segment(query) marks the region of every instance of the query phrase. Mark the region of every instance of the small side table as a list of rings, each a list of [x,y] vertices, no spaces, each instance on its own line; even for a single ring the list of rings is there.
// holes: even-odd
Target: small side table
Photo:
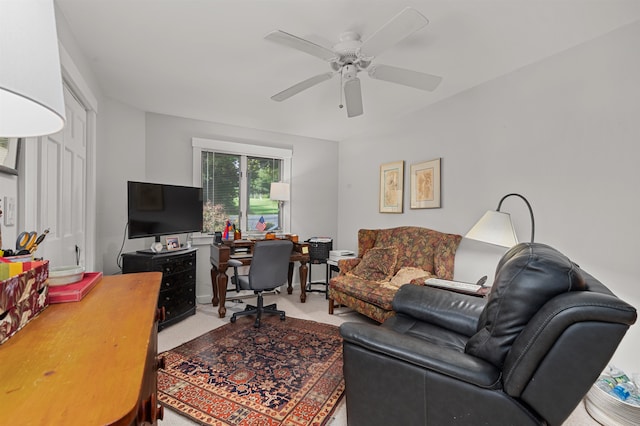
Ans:
[[[326,298],[328,298],[328,287],[330,275],[329,266],[327,262],[329,259],[329,255],[333,245],[333,239],[326,237],[314,237],[307,240],[309,247],[309,281],[306,285],[306,292],[315,292],[324,293]],[[324,282],[318,281],[313,281],[311,277],[312,269],[312,264],[325,264],[325,278]],[[322,285],[321,289],[314,289],[313,285]]]
[[[329,270],[328,273],[328,279],[330,279],[330,274],[334,272],[337,273],[341,272],[340,271],[337,260],[329,259],[327,259],[327,266]]]
[[[345,256],[341,256],[327,259],[328,274],[330,274],[332,272],[339,273],[340,269],[338,265],[339,260],[356,258],[355,254],[353,255]],[[328,281],[331,277],[328,275]]]

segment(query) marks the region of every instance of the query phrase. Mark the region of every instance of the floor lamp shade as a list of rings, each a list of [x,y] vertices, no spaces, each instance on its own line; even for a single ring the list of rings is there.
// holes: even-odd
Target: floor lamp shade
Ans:
[[[272,182],[270,189],[270,199],[280,201],[289,201],[289,184],[281,182]]]
[[[517,237],[515,231],[510,215],[500,211],[503,201],[510,197],[517,197],[523,200],[527,207],[530,214],[531,224],[531,243],[534,243],[535,229],[535,221],[533,212],[530,202],[523,196],[516,193],[511,193],[502,197],[497,207],[496,211],[487,211],[483,216],[464,237],[486,242],[492,244],[507,247],[512,247],[518,243]]]
[[[504,247],[511,247],[517,244],[518,242],[514,227],[509,213],[497,211],[487,211],[464,237],[477,240]]]
[[[0,137],[31,137],[47,135],[61,131],[65,122],[65,110],[55,17],[53,0],[1,0],[0,8]]]

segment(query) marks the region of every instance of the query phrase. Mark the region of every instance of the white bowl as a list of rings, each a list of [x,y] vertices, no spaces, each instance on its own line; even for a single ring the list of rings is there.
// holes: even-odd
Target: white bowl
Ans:
[[[23,255],[7,257],[4,259],[6,259],[10,262],[15,262],[13,263],[20,262],[28,262],[33,260],[33,254],[26,254],[28,255]]]
[[[57,286],[69,284],[77,282],[82,280],[84,275],[84,266],[67,266],[55,267],[49,268],[49,286]]]

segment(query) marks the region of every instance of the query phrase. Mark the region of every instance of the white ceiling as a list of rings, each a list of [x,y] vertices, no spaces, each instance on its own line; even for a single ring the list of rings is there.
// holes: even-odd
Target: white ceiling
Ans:
[[[360,1],[334,0],[55,0],[94,72],[105,95],[145,111],[337,141],[368,130],[387,120],[391,120],[594,38],[640,19],[640,0],[425,0],[402,2],[395,0]],[[340,34],[348,29],[358,31],[364,39],[407,6],[414,7],[430,20],[430,24],[376,58],[376,62],[443,76],[443,83],[432,93],[361,76],[365,115],[347,119],[345,109],[339,109],[340,85],[338,77],[323,83],[282,102],[271,101],[272,95],[311,76],[330,70],[328,63],[304,53],[264,40],[266,34],[277,28],[307,39],[320,38],[337,42]]]

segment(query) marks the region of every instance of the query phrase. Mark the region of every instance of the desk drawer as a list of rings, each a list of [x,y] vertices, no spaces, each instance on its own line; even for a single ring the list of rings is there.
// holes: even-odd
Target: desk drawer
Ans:
[[[195,287],[195,278],[196,270],[191,270],[180,273],[173,274],[171,275],[167,275],[163,273],[163,277],[161,287],[161,291],[170,290],[182,287]]]
[[[153,263],[153,270],[161,271],[165,277],[169,275],[178,274],[192,269],[195,274],[195,253],[186,255],[173,257],[168,259],[156,259]]]
[[[180,315],[194,308],[195,308],[195,292],[193,286],[183,287],[162,291],[159,293],[158,306],[165,306],[166,317],[165,321],[168,321],[175,317]]]

